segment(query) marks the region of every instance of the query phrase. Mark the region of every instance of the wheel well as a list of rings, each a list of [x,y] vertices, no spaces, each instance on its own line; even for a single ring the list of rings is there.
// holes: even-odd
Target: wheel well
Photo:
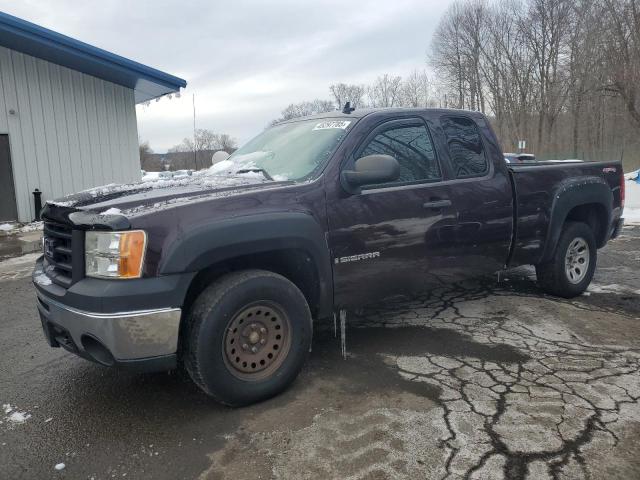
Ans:
[[[320,281],[318,272],[311,256],[303,250],[295,249],[283,249],[252,254],[231,258],[212,265],[200,271],[192,281],[187,292],[183,306],[183,312],[187,313],[192,304],[201,292],[210,284],[225,274],[230,272],[248,269],[258,269],[267,270],[282,275],[296,285],[305,296],[313,317],[317,315],[320,299]]]
[[[596,240],[596,244],[598,248],[602,247],[605,244],[607,236],[608,218],[606,210],[602,204],[596,203],[578,205],[571,210],[570,210],[566,218],[565,222],[570,221],[577,221],[585,223],[592,229]]]

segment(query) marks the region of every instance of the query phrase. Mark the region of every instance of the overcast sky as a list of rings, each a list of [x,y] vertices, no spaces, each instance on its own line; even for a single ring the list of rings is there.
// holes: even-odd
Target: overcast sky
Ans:
[[[333,82],[368,83],[381,73],[406,74],[416,68],[425,68],[426,52],[432,34],[442,13],[450,2],[433,0],[362,1],[358,0],[270,0],[266,1],[224,0],[205,0],[180,2],[124,0],[79,1],[63,0],[0,0],[0,10],[185,79],[188,84],[179,98],[164,98],[147,106],[138,106],[138,127],[140,139],[149,141],[155,151],[162,152],[192,133],[192,94],[195,94],[197,127],[230,134],[242,143],[260,131],[290,103],[317,98],[330,99],[328,87]]]

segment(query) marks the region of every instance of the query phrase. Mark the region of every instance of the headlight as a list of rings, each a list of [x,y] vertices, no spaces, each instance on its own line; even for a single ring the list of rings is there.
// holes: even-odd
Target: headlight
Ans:
[[[87,231],[85,238],[85,270],[87,276],[113,278],[137,278],[141,276],[146,247],[146,233],[140,229],[135,231],[109,232]]]

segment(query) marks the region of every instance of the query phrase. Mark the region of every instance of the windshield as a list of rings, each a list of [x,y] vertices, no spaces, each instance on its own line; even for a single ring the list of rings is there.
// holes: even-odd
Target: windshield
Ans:
[[[230,158],[240,169],[262,171],[266,176],[278,181],[287,180],[299,180],[310,176],[322,167],[333,153],[338,144],[346,134],[348,129],[353,122],[339,119],[313,119],[273,126],[260,134],[235,152]]]

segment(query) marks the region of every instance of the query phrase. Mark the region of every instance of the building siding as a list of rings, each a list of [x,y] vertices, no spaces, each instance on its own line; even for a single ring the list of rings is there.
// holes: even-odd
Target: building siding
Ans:
[[[140,178],[135,100],[133,90],[24,54],[0,46],[0,134],[9,134],[18,216],[20,221],[31,221],[34,215],[33,189],[41,189],[43,201],[56,198],[88,188],[100,185],[133,181]],[[9,110],[15,110],[15,114],[9,114]]]

